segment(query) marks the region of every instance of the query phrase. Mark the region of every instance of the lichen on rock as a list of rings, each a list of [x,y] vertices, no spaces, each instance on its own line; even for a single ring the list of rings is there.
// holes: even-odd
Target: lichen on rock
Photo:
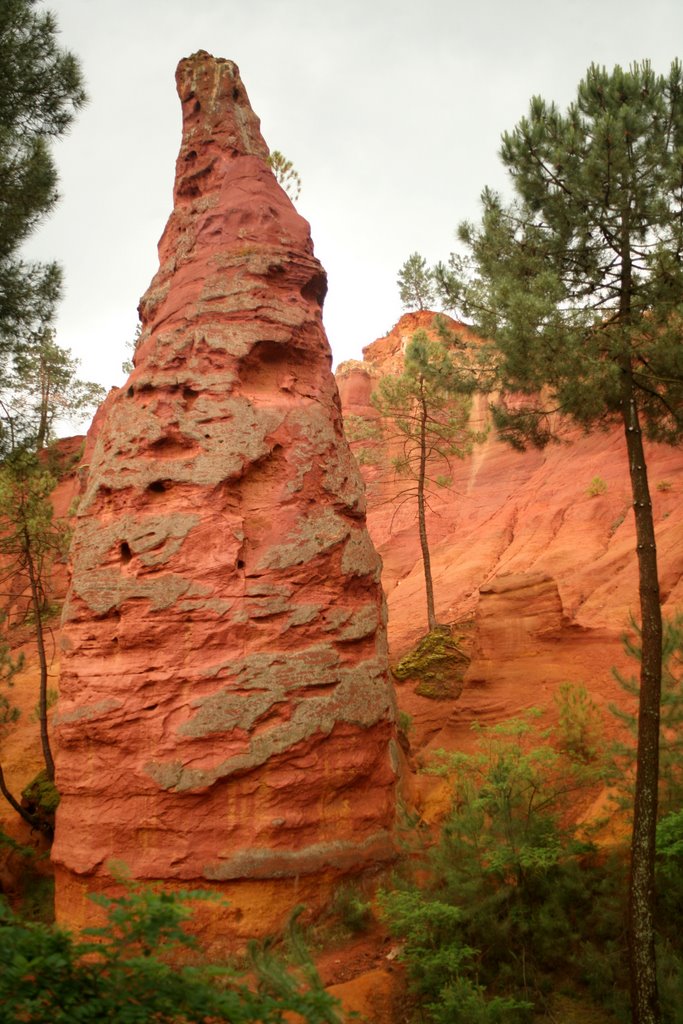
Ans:
[[[450,627],[446,625],[438,626],[423,637],[414,648],[405,655],[392,670],[394,675],[399,681],[416,680],[416,692],[422,696],[438,699],[452,698],[458,695],[462,688],[463,675],[470,661],[466,648],[466,638],[462,635],[454,635]]]

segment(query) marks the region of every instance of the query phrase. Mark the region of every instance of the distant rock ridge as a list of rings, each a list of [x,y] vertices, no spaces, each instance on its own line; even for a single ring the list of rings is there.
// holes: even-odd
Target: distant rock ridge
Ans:
[[[267,166],[268,151],[235,64],[200,52],[178,64],[177,85],[183,111],[183,137],[176,168],[174,208],[159,245],[160,268],[139,306],[143,330],[126,387],[111,395],[94,421],[86,448],[87,471],[73,541],[73,579],[64,614],[61,695],[56,721],[58,786],[62,795],[53,854],[57,869],[58,920],[75,925],[89,919],[84,893],[111,884],[109,860],[123,862],[133,878],[221,886],[232,908],[207,919],[207,936],[255,935],[282,923],[294,902],[321,902],[339,876],[392,858],[395,775],[393,692],[389,680],[379,560],[366,529],[364,487],[344,437],[330,351],[321,320],[327,278],[313,251],[308,227]]]

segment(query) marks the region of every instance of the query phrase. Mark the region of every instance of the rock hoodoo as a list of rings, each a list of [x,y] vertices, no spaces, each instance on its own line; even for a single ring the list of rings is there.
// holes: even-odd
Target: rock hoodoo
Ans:
[[[394,808],[393,701],[388,672],[378,557],[366,531],[363,485],[343,435],[337,394],[321,312],[327,279],[313,252],[308,223],[299,216],[267,165],[268,150],[235,65],[201,52],[179,63],[176,80],[183,110],[183,139],[176,169],[174,209],[159,245],[160,267],[140,305],[142,329],[133,372],[125,387],[109,397],[92,428],[86,451],[87,472],[73,542],[73,579],[64,617],[61,695],[57,718],[59,810],[55,846],[58,918],[76,925],[89,917],[85,893],[111,883],[110,861],[123,862],[133,878],[218,887],[231,902],[206,934],[258,934],[280,922],[294,903],[323,897],[340,874],[390,858]]]

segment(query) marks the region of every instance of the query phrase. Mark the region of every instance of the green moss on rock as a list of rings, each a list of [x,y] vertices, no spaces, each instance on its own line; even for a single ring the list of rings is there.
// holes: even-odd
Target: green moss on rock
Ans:
[[[453,635],[450,626],[439,626],[420,640],[416,647],[403,657],[393,669],[394,676],[400,681],[417,680],[416,693],[432,699],[451,699],[458,696],[462,688],[462,679],[470,658],[464,649],[465,635]]]
[[[47,772],[43,768],[22,791],[22,804],[37,820],[40,824],[45,826],[45,831],[53,832],[54,828],[55,813],[60,800],[60,795],[53,781],[48,778]]]

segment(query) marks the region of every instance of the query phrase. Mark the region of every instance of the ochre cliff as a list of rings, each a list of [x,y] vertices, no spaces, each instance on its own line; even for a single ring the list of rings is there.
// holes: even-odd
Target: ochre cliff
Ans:
[[[556,689],[563,680],[585,684],[600,706],[625,699],[611,672],[613,664],[632,675],[638,667],[625,658],[621,639],[638,607],[636,545],[625,446],[619,428],[586,434],[575,428],[565,430],[560,444],[519,453],[500,441],[492,430],[471,455],[442,469],[452,478],[448,486],[431,489],[427,518],[438,619],[447,623],[469,622],[473,635],[473,659],[460,698],[448,704],[418,699],[409,683],[398,687],[399,705],[415,717],[414,739],[426,757],[432,747],[462,748],[471,742],[471,723],[499,721],[533,705],[552,708]],[[384,561],[383,580],[389,606],[389,640],[394,662],[426,631],[424,584],[414,503],[399,504],[399,493],[404,485],[382,451],[361,468],[368,487],[368,529]],[[647,454],[658,549],[662,604],[666,615],[683,608],[683,459],[680,449],[650,443]],[[369,397],[381,374],[401,372],[404,346],[418,328],[434,331],[432,312],[407,313],[386,336],[365,347],[364,361],[342,364],[337,373],[344,416],[375,416]],[[491,426],[486,397],[478,396],[473,401],[472,420],[479,427]],[[457,335],[468,329],[445,318]],[[369,444],[361,440],[352,446],[358,451]]]
[[[90,916],[87,890],[108,888],[112,860],[138,879],[217,888],[231,901],[228,910],[204,910],[208,940],[261,934],[281,924],[294,903],[323,901],[340,873],[361,871],[391,857],[394,804],[393,698],[389,682],[379,560],[366,530],[364,486],[343,435],[338,398],[321,312],[327,279],[313,252],[308,228],[267,166],[268,151],[235,65],[200,52],[180,63],[176,78],[183,111],[183,139],[177,163],[173,211],[159,245],[160,268],[139,306],[143,328],[131,377],[102,407],[87,438],[85,482],[72,543],[73,581],[64,612],[61,693],[56,719],[58,788],[61,792],[54,851],[58,921],[79,925]]]

